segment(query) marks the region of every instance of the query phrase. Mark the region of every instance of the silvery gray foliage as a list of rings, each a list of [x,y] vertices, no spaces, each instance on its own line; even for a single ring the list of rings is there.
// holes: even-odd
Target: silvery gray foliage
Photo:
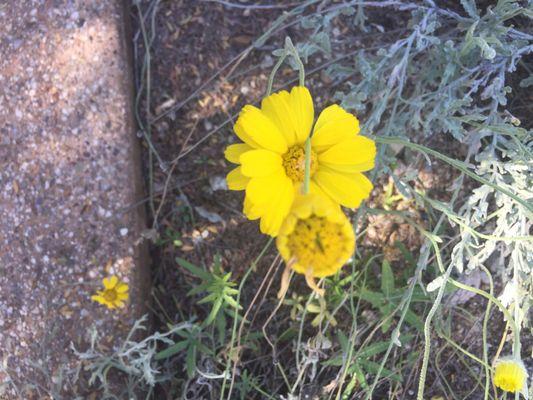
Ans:
[[[90,372],[89,384],[97,386],[104,390],[105,399],[122,399],[126,395],[130,398],[135,398],[134,394],[138,391],[148,391],[158,383],[169,379],[168,372],[161,371],[162,363],[154,359],[158,351],[157,347],[162,345],[167,346],[176,344],[171,338],[179,331],[190,328],[192,324],[185,322],[173,326],[167,331],[163,333],[156,332],[140,341],[135,341],[134,336],[146,330],[147,314],[136,321],[127,338],[122,343],[120,347],[112,350],[100,348],[99,343],[100,339],[97,330],[93,327],[90,332],[90,347],[84,351],[76,349],[72,343],[72,349],[84,366],[85,371]],[[108,380],[108,374],[114,370],[123,373],[127,379],[127,383],[124,387],[114,388],[110,387]],[[120,390],[125,393],[115,394],[115,390]]]
[[[306,42],[297,44],[299,52],[304,61],[317,52],[333,62],[326,71],[334,83],[343,83],[350,89],[337,92],[335,96],[344,107],[362,116],[363,133],[403,138],[414,143],[440,134],[452,138],[467,149],[467,157],[462,161],[480,177],[494,184],[496,188],[477,182],[477,187],[469,193],[462,189],[465,181],[462,175],[453,185],[464,199],[454,204],[443,204],[431,199],[423,199],[424,206],[431,205],[444,214],[459,235],[449,260],[459,273],[477,268],[482,264],[491,267],[511,289],[511,298],[501,298],[509,305],[518,299],[522,316],[526,315],[530,300],[524,293],[532,293],[533,246],[530,235],[533,204],[533,133],[520,127],[520,122],[506,109],[511,88],[507,82],[523,57],[533,51],[533,35],[512,26],[518,17],[531,26],[533,13],[531,2],[500,0],[482,12],[473,0],[461,0],[463,13],[440,7],[430,0],[416,3],[401,1],[366,2],[354,1],[302,19],[302,27],[313,31]],[[351,53],[337,54],[334,49],[351,46],[332,29],[332,19],[342,15],[352,19],[354,27],[362,28],[365,35],[373,31],[378,36],[385,28],[368,23],[368,10],[377,9],[399,12],[406,16],[404,31],[395,35],[384,36],[386,44],[377,49],[357,48]],[[393,174],[394,155],[382,145],[378,174],[391,173],[398,189],[403,194],[420,199],[406,179]],[[533,84],[533,76],[520,81],[519,87],[527,87]],[[500,190],[506,190],[521,199],[521,204]]]

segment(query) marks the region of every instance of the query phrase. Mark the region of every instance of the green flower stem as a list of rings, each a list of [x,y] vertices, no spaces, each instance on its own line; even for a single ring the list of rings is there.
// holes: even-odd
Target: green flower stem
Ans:
[[[277,72],[286,58],[288,54],[285,53],[279,58],[277,62],[273,68],[268,80],[267,87],[266,96],[269,97],[272,91],[273,81]]]
[[[444,339],[453,347],[465,355],[483,366],[490,371],[491,367],[487,363],[468,351],[464,349],[459,345],[455,342],[447,335],[441,330],[438,331],[439,336],[440,336]]]
[[[482,335],[483,349],[483,359],[485,367],[485,379],[484,400],[488,400],[489,395],[490,379],[490,366],[488,362],[487,334],[488,330],[488,320],[489,320],[492,303],[488,300],[483,323]],[[481,268],[487,276],[489,281],[489,287],[490,289],[489,294],[493,297],[493,290],[494,286],[492,276],[490,272],[484,265],[480,265]]]
[[[446,279],[455,286],[461,289],[483,296],[499,308],[511,326],[513,331],[515,343],[520,343],[519,332],[516,323],[513,317],[506,307],[496,298],[492,295],[480,289],[466,285],[451,278]]]
[[[290,38],[291,37],[286,37],[285,42],[285,48],[287,52],[288,53],[292,56],[297,64],[297,65],[299,72],[299,84],[300,86],[304,86],[305,82],[305,71],[304,66],[300,58],[297,50],[293,44]]]
[[[303,64],[300,58],[297,50],[291,41],[290,37],[286,37],[285,42],[285,47],[281,55],[272,70],[267,83],[267,87],[266,96],[270,95],[272,91],[273,83],[275,76],[277,72],[287,57],[290,56],[295,60],[299,73],[299,85],[304,87],[305,83],[305,69]]]

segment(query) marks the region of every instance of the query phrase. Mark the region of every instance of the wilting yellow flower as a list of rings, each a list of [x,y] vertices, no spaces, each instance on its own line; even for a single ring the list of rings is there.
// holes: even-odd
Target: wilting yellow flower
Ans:
[[[336,104],[323,109],[313,129],[314,110],[311,96],[307,88],[301,86],[292,88],[291,92],[281,91],[263,99],[260,109],[249,104],[243,108],[234,127],[235,134],[245,143],[232,144],[226,148],[225,155],[228,161],[240,165],[228,174],[227,181],[230,190],[246,190],[244,212],[249,219],[261,219],[260,228],[263,233],[276,236],[285,217],[289,213],[296,194],[301,192],[305,168],[305,154],[304,145],[312,131],[311,145],[310,192],[323,194],[338,204],[351,208],[358,207],[363,199],[367,198],[374,185],[360,172],[373,169],[376,150],[374,142],[370,139],[359,135],[359,120]]]
[[[111,309],[118,307],[122,307],[126,304],[124,303],[129,297],[128,293],[129,289],[128,285],[120,280],[114,275],[108,278],[104,278],[102,281],[103,287],[104,285],[104,290],[97,291],[96,295],[91,296],[92,300],[104,305]]]
[[[503,359],[497,362],[493,379],[495,385],[505,391],[514,393],[522,391],[525,387],[527,376],[527,372],[522,362],[512,359]]]
[[[317,289],[314,279],[329,276],[337,272],[347,261],[353,253],[355,246],[355,236],[349,220],[341,211],[339,207],[324,196],[312,193],[307,195],[298,195],[289,214],[281,227],[276,243],[279,252],[289,268],[300,274],[304,274],[308,285],[320,294],[321,290]],[[283,282],[282,287],[288,282]]]

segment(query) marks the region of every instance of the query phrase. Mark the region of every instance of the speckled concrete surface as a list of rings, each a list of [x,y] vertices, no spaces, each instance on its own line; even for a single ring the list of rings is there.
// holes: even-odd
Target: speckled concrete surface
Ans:
[[[75,366],[75,358],[69,344],[82,349],[86,346],[88,329],[95,324],[112,345],[124,337],[134,319],[144,312],[148,278],[145,251],[136,244],[144,227],[142,209],[130,207],[140,196],[140,167],[132,113],[132,99],[122,0],[7,0],[0,3],[0,339],[0,385],[11,379],[13,384],[5,385],[0,398],[48,398],[50,387],[59,382],[61,367]],[[95,288],[92,284],[110,273],[115,273],[131,284],[131,302],[123,310],[111,312],[89,299]],[[21,395],[27,384],[34,384],[38,387]]]

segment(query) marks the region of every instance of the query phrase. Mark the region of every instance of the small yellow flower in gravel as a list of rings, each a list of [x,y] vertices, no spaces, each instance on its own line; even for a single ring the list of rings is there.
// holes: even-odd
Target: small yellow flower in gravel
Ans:
[[[334,203],[326,197],[315,193],[304,195],[298,195],[289,214],[281,227],[276,243],[278,249],[287,266],[286,271],[293,270],[298,273],[305,275],[308,285],[321,296],[324,292],[316,286],[314,278],[321,278],[335,274],[347,261],[353,253],[355,248],[355,237],[351,223],[341,211],[338,205]],[[288,283],[288,272],[283,276],[281,293],[286,291]]]
[[[312,98],[307,88],[298,85],[289,92],[281,91],[262,99],[261,109],[248,104],[243,108],[234,127],[235,134],[244,142],[227,146],[225,156],[228,161],[239,165],[228,174],[227,181],[229,190],[245,190],[244,212],[250,220],[260,219],[260,229],[265,234],[276,236],[285,217],[289,213],[296,194],[301,193],[305,168],[305,143],[311,134],[310,192],[327,196],[336,203],[346,207],[356,208],[370,193],[374,185],[361,173],[373,169],[376,150],[374,141],[359,134],[359,120],[336,104],[322,110],[313,128],[314,110]]]
[[[110,309],[113,309],[118,307],[122,307],[126,304],[124,303],[129,297],[128,293],[129,289],[128,284],[127,284],[119,280],[117,276],[114,275],[103,279],[102,282],[104,289],[99,291],[95,295],[91,296],[92,300],[104,305]]]
[[[493,379],[496,386],[505,391],[514,393],[523,391],[525,387],[528,374],[522,362],[512,359],[502,359],[497,362]]]

